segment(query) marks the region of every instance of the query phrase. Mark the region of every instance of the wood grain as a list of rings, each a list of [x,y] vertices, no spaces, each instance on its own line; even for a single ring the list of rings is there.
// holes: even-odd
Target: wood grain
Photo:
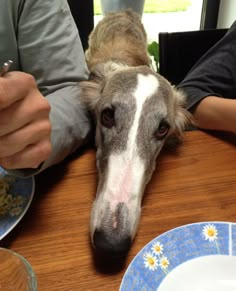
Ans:
[[[156,170],[146,190],[143,202],[142,216],[137,235],[133,245],[127,257],[123,260],[111,260],[96,255],[91,248],[89,234],[89,222],[90,212],[96,189],[97,178],[95,164],[95,150],[87,149],[80,155],[74,156],[59,165],[55,166],[36,177],[36,193],[31,207],[19,225],[1,242],[1,246],[7,247],[21,254],[30,261],[36,273],[40,291],[118,290],[125,271],[131,261],[144,245],[157,236],[175,227],[185,224],[203,221],[236,221],[236,170],[235,137],[220,134],[214,135],[199,131],[185,132],[183,144],[175,152],[164,150],[158,158]]]

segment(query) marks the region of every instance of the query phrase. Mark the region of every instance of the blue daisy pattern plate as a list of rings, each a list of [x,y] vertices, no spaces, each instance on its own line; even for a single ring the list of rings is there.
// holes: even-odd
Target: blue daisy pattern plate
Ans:
[[[21,178],[15,177],[8,175],[4,169],[0,168],[0,240],[4,238],[19,222],[22,218],[28,209],[30,205],[33,198],[35,187],[35,182],[34,177],[25,178]]]
[[[143,291],[172,290],[167,288],[162,288],[164,282],[180,267],[187,263],[197,261],[198,258],[222,258],[222,262],[227,255],[227,258],[235,258],[233,263],[236,267],[236,238],[236,224],[227,222],[202,222],[182,226],[169,231],[157,237],[147,244],[136,256],[130,264],[122,280],[120,287],[120,291]],[[236,272],[232,275],[235,284],[236,284]],[[195,289],[199,291],[204,289]],[[236,290],[235,285],[233,290]]]

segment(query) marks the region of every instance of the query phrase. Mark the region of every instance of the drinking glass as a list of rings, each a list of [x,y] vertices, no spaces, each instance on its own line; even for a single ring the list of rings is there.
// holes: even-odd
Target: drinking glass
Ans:
[[[25,258],[18,254],[8,249],[0,248],[0,291],[37,291],[37,283],[36,279],[35,274],[29,262]]]

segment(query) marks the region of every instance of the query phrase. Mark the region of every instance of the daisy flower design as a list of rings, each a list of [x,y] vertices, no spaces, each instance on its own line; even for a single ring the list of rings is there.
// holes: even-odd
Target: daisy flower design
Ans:
[[[164,247],[163,246],[160,242],[155,242],[152,247],[152,251],[159,256],[163,254]]]
[[[156,256],[149,252],[146,252],[144,255],[144,263],[145,267],[151,270],[152,271],[156,270],[158,266],[158,260]]]
[[[213,224],[209,224],[203,227],[203,231],[202,232],[205,238],[205,240],[209,240],[211,242],[216,241],[214,240],[218,240],[217,239],[218,232],[216,228]]]
[[[214,242],[218,252],[219,255],[220,253],[220,249],[217,241],[218,237],[218,231],[214,224],[209,224],[204,226],[202,232],[205,239],[206,241],[207,239],[210,243]]]
[[[169,265],[170,264],[168,259],[166,258],[168,257],[163,256],[160,260],[160,265],[163,270],[167,270]]]

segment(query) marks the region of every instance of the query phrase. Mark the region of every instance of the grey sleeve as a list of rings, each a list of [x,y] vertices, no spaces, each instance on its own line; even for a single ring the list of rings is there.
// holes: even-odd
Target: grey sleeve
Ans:
[[[211,95],[224,98],[235,99],[236,85],[236,61],[235,63],[236,55],[236,22],[235,22],[225,36],[220,40],[202,56],[199,60],[193,67],[182,82],[177,87],[183,90],[187,96],[187,108],[192,111],[198,103],[204,98]]]
[[[80,102],[80,92],[78,82],[88,78],[88,72],[85,61],[84,54],[78,32],[66,0],[24,0],[19,17],[18,30],[18,39],[19,57],[22,71],[32,74],[35,78],[39,89],[49,102],[51,107],[50,119],[52,123],[52,133],[51,138],[53,150],[52,154],[48,160],[43,163],[39,170],[28,169],[16,171],[10,171],[20,175],[29,175],[34,174],[52,165],[61,161],[67,156],[87,141],[91,129],[91,125],[89,115],[86,109]]]

